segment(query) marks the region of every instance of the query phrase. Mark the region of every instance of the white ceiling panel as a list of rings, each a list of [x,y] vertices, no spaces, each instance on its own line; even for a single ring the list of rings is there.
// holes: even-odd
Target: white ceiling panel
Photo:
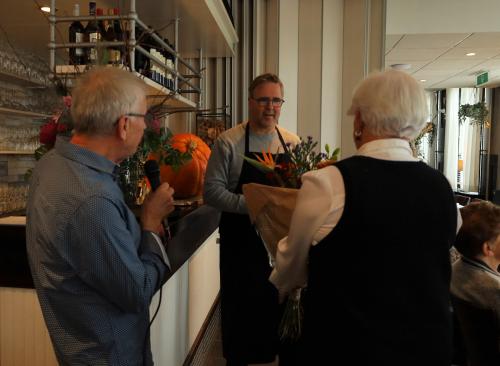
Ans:
[[[489,87],[500,85],[500,32],[488,32],[486,33],[473,33],[469,35],[462,33],[453,35],[440,33],[436,34],[412,35],[406,35],[397,42],[393,42],[393,47],[386,55],[386,65],[397,63],[411,64],[411,68],[406,71],[418,79],[426,79],[425,88],[460,87],[475,87],[476,75],[481,72],[488,71],[490,81],[485,85]],[[445,45],[447,42],[456,42],[447,48],[433,48],[433,46]],[[475,52],[476,56],[465,56],[469,52]],[[463,41],[457,42],[461,37]],[[411,48],[417,46],[421,48]]]
[[[485,60],[500,55],[500,47],[496,48],[460,48],[456,47],[451,49],[440,57],[440,59],[445,60],[454,60],[459,59],[468,60],[466,59]],[[472,52],[476,54],[475,56],[466,56],[466,54]]]
[[[471,33],[463,33],[459,34],[409,34],[405,35],[398,44],[397,46],[405,49],[409,49],[438,48],[449,48],[459,43],[468,37]]]
[[[461,69],[457,69],[454,71],[450,71],[447,75],[443,76],[443,71],[441,70],[430,70],[426,68],[424,68],[419,70],[412,73],[411,73],[414,77],[419,78],[427,78],[425,79],[434,78],[441,78],[441,79],[451,74],[457,74],[461,72],[462,71]]]
[[[385,53],[387,54],[404,35],[388,35],[386,36],[385,45]]]
[[[406,63],[406,60],[421,61],[430,61],[436,58],[448,50],[446,48],[434,49],[436,48],[428,49],[430,48],[412,49],[406,49],[400,48],[399,44],[394,48],[386,55],[386,59],[394,63],[393,61],[402,62]]]
[[[500,47],[500,32],[485,32],[483,33],[475,33],[473,34],[458,45],[456,46],[459,48],[496,48]]]
[[[496,70],[496,69],[500,70],[500,58],[494,58],[483,62],[476,67],[476,68],[480,68],[487,71],[490,70]]]
[[[456,60],[452,60],[439,58],[433,62],[425,66],[425,70],[431,70],[450,73],[457,72],[470,68],[483,62],[482,61],[473,59]]]

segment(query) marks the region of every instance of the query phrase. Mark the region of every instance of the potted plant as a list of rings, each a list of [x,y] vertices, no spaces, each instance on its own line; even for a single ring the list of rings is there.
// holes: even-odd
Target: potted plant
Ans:
[[[484,102],[480,102],[473,104],[466,104],[460,105],[458,115],[460,123],[464,122],[466,118],[470,118],[470,124],[476,124],[482,126],[484,125],[486,121],[489,114],[489,110]]]

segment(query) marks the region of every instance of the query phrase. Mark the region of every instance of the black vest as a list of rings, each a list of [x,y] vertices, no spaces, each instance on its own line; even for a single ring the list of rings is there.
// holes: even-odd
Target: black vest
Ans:
[[[357,156],[336,163],[344,180],[346,194],[344,211],[338,224],[331,233],[310,250],[308,287],[305,296],[304,334],[308,355],[330,358],[334,355],[344,355],[351,365],[364,364],[399,365],[450,365],[451,343],[451,320],[449,310],[449,295],[450,273],[449,249],[455,237],[457,211],[452,190],[446,178],[437,171],[420,162],[396,162]],[[334,337],[325,338],[320,335],[336,333]],[[331,338],[342,339],[332,345]]]

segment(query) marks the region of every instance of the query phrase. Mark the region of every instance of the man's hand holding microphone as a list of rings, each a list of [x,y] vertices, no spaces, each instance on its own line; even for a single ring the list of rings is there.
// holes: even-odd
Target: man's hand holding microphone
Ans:
[[[160,172],[158,164],[155,160],[148,160],[145,165],[145,173],[151,185],[152,191],[146,198],[142,206],[141,219],[141,223],[142,229],[156,233],[163,237],[163,234],[169,235],[168,222],[166,218],[174,209],[174,201],[173,197],[174,191],[172,187],[170,187],[168,183],[160,183]]]

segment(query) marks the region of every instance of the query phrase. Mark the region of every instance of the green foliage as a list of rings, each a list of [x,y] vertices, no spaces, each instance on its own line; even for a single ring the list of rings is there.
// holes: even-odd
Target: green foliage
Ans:
[[[466,104],[460,105],[458,115],[460,123],[464,122],[466,118],[470,118],[470,124],[484,125],[489,114],[489,110],[484,102],[479,102],[475,104]]]
[[[312,136],[308,136],[306,140],[301,140],[294,148],[290,150],[289,156],[291,161],[294,165],[294,175],[298,177],[307,172],[316,168],[319,162],[324,159],[325,155],[320,152],[316,152],[315,149],[318,144],[318,142],[312,140]]]
[[[334,163],[337,159],[340,150],[338,147],[331,153],[329,145],[325,145],[326,154],[314,151],[319,143],[312,140],[312,137],[308,136],[306,140],[301,140],[295,147],[291,148],[284,154],[286,157],[284,161],[276,163],[273,156],[270,152],[264,153],[262,160],[257,156],[257,160],[243,156],[242,158],[261,171],[267,174],[269,179],[278,186],[290,188],[300,188],[301,184],[301,176],[308,171],[319,169],[325,167]]]
[[[327,144],[325,144],[325,151],[326,153],[324,158],[325,160],[329,160],[336,161],[340,152],[340,148],[337,147],[330,155],[330,146]]]
[[[174,171],[178,171],[181,167],[192,159],[192,148],[183,153],[174,148],[171,143],[173,135],[169,128],[164,128],[155,129],[151,128],[147,128],[144,132],[143,140],[136,154],[138,154],[140,160],[145,161],[150,153],[157,153],[159,157],[158,163],[172,166]]]

